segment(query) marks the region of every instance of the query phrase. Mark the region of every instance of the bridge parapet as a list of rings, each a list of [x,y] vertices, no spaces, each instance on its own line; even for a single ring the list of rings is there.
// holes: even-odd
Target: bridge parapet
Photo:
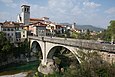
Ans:
[[[115,53],[115,45],[107,44],[102,44],[96,41],[92,40],[88,40],[74,39],[64,38],[54,37],[50,38],[52,37],[41,37],[29,36],[28,38],[30,39],[37,40],[41,41],[54,43],[59,44],[70,46],[84,48],[92,49],[105,51]]]

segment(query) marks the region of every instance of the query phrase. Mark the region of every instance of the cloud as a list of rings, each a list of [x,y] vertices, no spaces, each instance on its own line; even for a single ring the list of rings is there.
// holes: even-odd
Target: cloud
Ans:
[[[3,21],[8,19],[9,14],[6,12],[0,12],[0,20]]]
[[[98,13],[97,11],[101,5],[101,4],[93,2],[89,0],[48,0],[48,4],[47,2],[46,5],[42,6],[44,5],[40,5],[36,3],[37,4],[33,3],[35,4],[31,3],[28,3],[31,1],[25,0],[18,0],[17,2],[13,2],[16,0],[6,0],[6,1],[10,1],[8,2],[3,2],[7,4],[9,4],[7,3],[13,4],[13,3],[19,6],[14,8],[16,9],[14,10],[17,10],[17,8],[19,9],[22,4],[26,4],[31,6],[30,8],[31,13],[30,13],[32,18],[35,17],[33,18],[38,18],[46,16],[50,18],[51,21],[54,21],[60,23],[66,22],[70,23],[77,22],[79,24],[88,24],[97,25],[101,25],[102,28],[103,24],[105,26],[107,26],[103,23],[108,22],[106,21],[110,19],[110,17],[107,19],[102,15],[103,13],[101,15],[100,10]],[[11,16],[16,15],[15,13]],[[0,19],[1,21],[1,16]],[[1,0],[3,1],[4,1],[4,0]],[[4,18],[3,16],[2,18]],[[2,14],[1,15],[2,17]],[[5,17],[6,19],[6,16]],[[8,20],[8,17],[7,18]]]
[[[48,4],[49,10],[51,14],[51,15],[55,15],[50,17],[55,18],[55,20],[57,20],[59,22],[71,22],[75,21],[76,17],[80,14],[82,13],[81,8],[79,6],[79,1],[81,0],[49,0]]]
[[[80,24],[84,23],[85,24],[98,24],[94,21],[95,19],[100,20],[97,18],[99,18],[96,13],[97,12],[95,12],[98,7],[102,5],[101,4],[93,3],[95,2],[90,2],[87,0],[48,0],[48,5],[46,6],[40,6],[36,4],[29,4],[31,7],[31,17],[39,18],[40,17],[46,16],[50,18],[52,20],[60,23],[61,21],[61,23],[64,22],[70,22],[68,23],[78,22]]]
[[[115,7],[111,7],[113,8],[109,8],[109,9],[105,11],[105,13],[112,14],[114,14],[115,16]]]
[[[20,6],[23,5],[32,5],[28,3],[27,0],[19,0],[19,4]]]
[[[0,0],[2,2],[7,6],[10,7],[14,8],[18,5],[14,2],[16,0]]]
[[[0,0],[1,1],[4,3],[13,3],[13,0]]]
[[[75,9],[75,7],[73,3],[73,1],[75,2],[75,0],[54,0],[49,0],[48,3],[48,5],[46,6],[40,6],[36,4],[37,5],[33,4],[30,4],[31,8],[31,13],[32,11],[31,15],[35,17],[38,17],[47,16],[54,20],[55,21],[61,22],[66,21],[70,21],[71,18],[72,20],[72,16],[70,14],[74,15],[75,13],[75,11],[79,11]]]
[[[73,8],[74,6],[72,1],[75,1],[73,0],[49,0],[48,5],[49,3],[49,7],[57,9],[55,8],[58,8],[65,9],[65,10]]]
[[[83,2],[83,5],[86,7],[92,8],[96,8],[102,5],[100,4],[99,4],[92,2],[90,2],[86,1],[88,2]]]
[[[78,16],[79,15],[83,13],[82,9],[81,9],[77,6],[76,6],[72,9],[71,10],[71,14],[74,15]]]
[[[3,20],[5,15],[3,12],[0,12],[0,19]]]

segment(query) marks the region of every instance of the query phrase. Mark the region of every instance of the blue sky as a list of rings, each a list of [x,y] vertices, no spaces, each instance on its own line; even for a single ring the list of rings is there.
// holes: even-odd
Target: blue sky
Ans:
[[[98,27],[107,28],[108,25],[110,20],[115,20],[115,0],[0,0],[0,22],[2,22],[6,20],[12,21],[16,21],[17,19],[17,15],[21,12],[20,10],[20,6],[24,4],[30,5],[31,7],[31,18],[40,18],[45,16],[50,18],[50,20],[51,20],[58,23],[70,23],[77,22],[77,24],[82,25],[93,25]]]

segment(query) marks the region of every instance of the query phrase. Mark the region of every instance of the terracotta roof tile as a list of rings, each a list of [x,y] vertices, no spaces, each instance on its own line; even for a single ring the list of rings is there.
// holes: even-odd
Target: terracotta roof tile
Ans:
[[[3,23],[2,27],[5,28],[10,28],[21,27],[20,25],[22,25],[22,23],[13,22],[9,21],[10,22],[7,21]]]
[[[42,22],[37,22],[30,25],[39,26],[48,26]]]
[[[30,18],[30,21],[45,21],[39,18]]]

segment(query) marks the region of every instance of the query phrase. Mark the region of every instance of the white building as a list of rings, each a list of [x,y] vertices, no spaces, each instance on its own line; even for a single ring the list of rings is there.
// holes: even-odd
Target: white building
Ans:
[[[21,14],[18,15],[17,22],[7,21],[6,21],[2,23],[0,23],[0,31],[4,32],[5,34],[6,32],[6,37],[11,43],[22,42],[22,40],[26,39],[27,37],[27,30],[24,30],[24,25],[26,25],[30,24],[30,6],[26,5],[22,5],[21,8]]]
[[[30,30],[32,35],[39,36],[45,36],[46,34],[46,27],[47,25],[41,22],[37,22],[37,23],[30,24],[29,26],[29,30]]]
[[[1,29],[5,34],[6,32],[6,38],[12,43],[21,42],[22,38],[21,36],[21,32],[23,28],[22,24],[23,26],[23,24],[9,21],[8,23],[6,20],[6,23],[5,21],[1,27]]]
[[[17,22],[22,23],[25,25],[30,23],[30,6],[26,5],[22,5],[21,8],[21,14],[19,14],[17,18]]]
[[[2,30],[2,28],[1,28],[3,24],[1,22],[0,25],[0,33]]]
[[[24,30],[24,29],[20,31],[21,33],[21,39],[23,40],[27,38],[27,30]]]
[[[72,25],[72,29],[75,29],[76,23],[73,23]]]

